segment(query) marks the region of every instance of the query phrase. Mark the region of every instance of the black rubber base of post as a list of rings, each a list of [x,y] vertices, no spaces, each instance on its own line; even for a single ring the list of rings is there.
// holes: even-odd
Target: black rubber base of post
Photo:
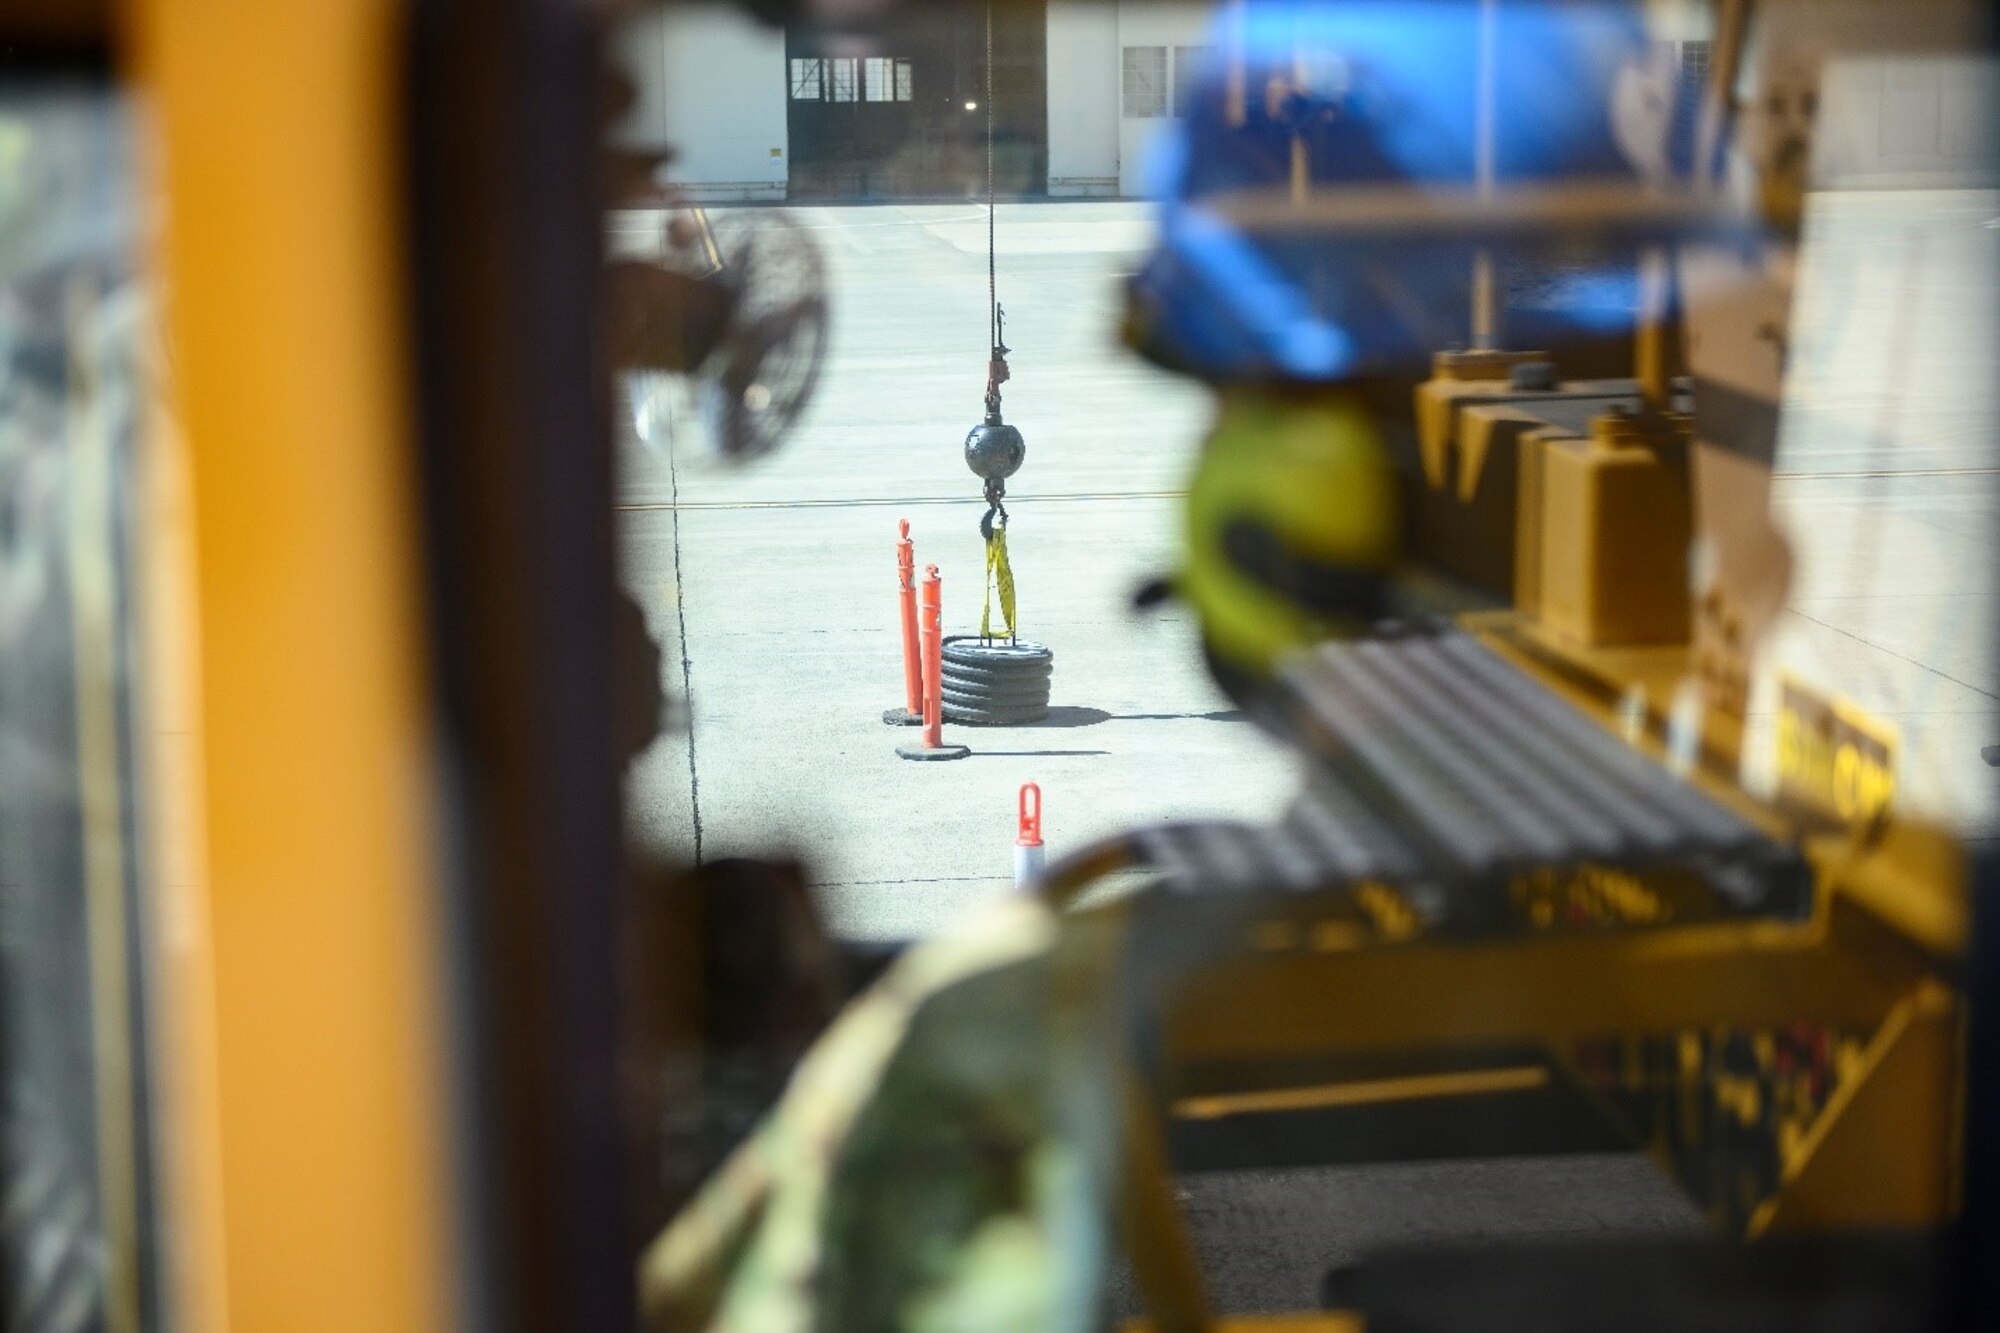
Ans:
[[[905,760],[927,761],[950,760],[967,757],[970,753],[969,748],[961,745],[946,744],[933,748],[919,745],[898,745],[895,752]]]
[[[921,713],[911,713],[901,707],[885,710],[882,715],[883,724],[893,726],[922,726],[923,719]]]

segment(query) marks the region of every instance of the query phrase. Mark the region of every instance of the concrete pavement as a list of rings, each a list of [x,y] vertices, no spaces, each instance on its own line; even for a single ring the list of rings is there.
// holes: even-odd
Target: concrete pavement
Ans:
[[[2000,190],[1826,193],[1813,197],[1794,318],[1788,412],[1775,466],[1774,505],[1793,542],[1796,567],[1789,608],[1770,645],[1770,661],[1841,693],[1899,728],[1904,744],[1899,801],[1947,820],[1981,843],[2000,839],[2000,771],[1982,761],[1980,747],[2000,742],[2000,663],[1996,663],[1996,520],[2000,514],[2000,330],[1992,315],[2000,283]]]
[[[962,464],[961,440],[980,415],[987,349],[984,209],[950,206],[795,209],[827,252],[835,310],[830,365],[811,413],[784,451],[746,470],[706,463],[683,404],[669,444],[656,454],[628,441],[621,518],[627,574],[691,699],[691,730],[662,740],[634,772],[634,816],[657,846],[708,857],[787,844],[808,862],[833,929],[853,937],[919,936],[1010,880],[1015,793],[1023,780],[1042,784],[1051,854],[1138,822],[1202,815],[1268,817],[1294,785],[1293,761],[1240,718],[1206,678],[1185,612],[1131,613],[1130,590],[1175,561],[1179,490],[1205,423],[1205,395],[1115,347],[1116,277],[1142,250],[1147,230],[1138,204],[1002,205],[1000,279],[1014,378],[1005,388],[1006,416],[1026,434],[1028,463],[1009,485],[1010,539],[1023,633],[1055,651],[1052,719],[1024,728],[947,728],[974,756],[951,764],[909,764],[893,752],[908,737],[878,720],[902,693],[893,550],[898,517],[910,518],[919,562],[941,567],[946,633],[976,629],[984,574],[979,482]]]
[[[978,417],[986,343],[985,211],[977,204],[793,209],[826,253],[834,314],[831,354],[816,402],[791,441],[774,457],[738,470],[708,462],[685,403],[673,408],[652,449],[628,439],[620,501],[626,572],[690,699],[690,730],[663,739],[634,771],[633,816],[652,843],[679,855],[757,851],[780,840],[806,858],[836,930],[870,939],[921,935],[1007,881],[1014,791],[1024,779],[1044,785],[1052,852],[1135,822],[1196,815],[1269,816],[1292,788],[1292,761],[1230,712],[1200,667],[1185,612],[1129,613],[1129,590],[1176,560],[1178,501],[1207,412],[1204,391],[1148,367],[1114,343],[1118,282],[1147,244],[1146,207],[1128,203],[1002,204],[996,221],[1014,379],[1005,389],[1007,418],[1025,431],[1029,461],[1010,485],[1011,539],[1024,633],[1055,649],[1054,719],[1039,728],[955,729],[975,757],[943,766],[900,762],[879,716],[901,689],[892,556],[896,519],[911,519],[920,563],[941,566],[947,633],[976,626],[983,571],[978,486],[959,456],[963,434]],[[1898,724],[1904,735],[1903,798],[1986,839],[2000,834],[2000,777],[1978,754],[2000,738],[2000,682],[1992,655],[1996,398],[1991,298],[2000,280],[2000,194],[1990,191],[1824,194],[1814,199],[1794,330],[1791,411],[1777,461],[1776,505],[1796,544],[1798,575],[1771,656]],[[615,234],[641,243],[656,219],[628,213]]]

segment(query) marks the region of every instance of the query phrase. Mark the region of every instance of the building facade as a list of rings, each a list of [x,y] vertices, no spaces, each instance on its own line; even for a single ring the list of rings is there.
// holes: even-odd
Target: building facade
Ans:
[[[640,94],[622,132],[634,142],[674,146],[668,177],[685,193],[703,200],[960,197],[985,191],[986,65],[983,30],[955,6],[929,21],[910,11],[898,15],[894,30],[859,38],[766,27],[734,7],[715,5],[655,12],[629,26],[621,40],[620,59]],[[1201,4],[1047,0],[1046,4],[996,6],[992,71],[996,190],[1006,196],[1116,197],[1140,195],[1147,138],[1172,119],[1204,39],[1209,10]]]
[[[623,33],[619,55],[640,96],[621,131],[630,141],[673,146],[667,177],[685,194],[704,201],[964,198],[985,193],[987,116],[993,117],[993,186],[1002,197],[1143,197],[1149,140],[1180,113],[1211,32],[1211,6],[1162,0],[1046,0],[995,6],[991,61],[977,10],[951,6],[906,8],[878,33],[858,36],[766,27],[734,5],[678,6],[637,20]],[[1822,184],[1833,188],[1991,184],[1992,158],[1986,144],[1995,115],[1993,63],[1975,58],[1930,56],[1842,60],[1829,72],[1816,146]],[[1704,22],[1674,36],[1699,39]]]

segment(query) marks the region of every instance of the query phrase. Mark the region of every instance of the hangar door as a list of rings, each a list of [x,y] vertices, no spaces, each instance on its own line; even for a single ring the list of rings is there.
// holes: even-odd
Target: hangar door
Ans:
[[[799,25],[787,30],[788,131],[791,148],[791,198],[896,199],[959,198],[985,193],[985,19],[978,10],[944,6],[901,13],[893,26],[868,35],[826,33]],[[996,191],[1009,196],[1045,194],[1047,169],[1046,20],[1044,4],[995,6],[993,67]]]

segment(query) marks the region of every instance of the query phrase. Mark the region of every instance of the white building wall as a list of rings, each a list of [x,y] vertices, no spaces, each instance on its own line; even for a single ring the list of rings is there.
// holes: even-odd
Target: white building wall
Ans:
[[[787,77],[784,31],[762,26],[733,6],[715,5],[678,6],[633,17],[619,34],[617,54],[640,90],[639,102],[621,129],[621,137],[634,142],[649,138],[671,145],[675,151],[666,173],[668,180],[698,200],[783,199],[788,183]]]
[[[763,27],[731,6],[711,5],[642,12],[624,26],[617,51],[637,90],[638,102],[617,132],[620,140],[650,148],[669,143],[677,150],[667,176],[691,195],[704,199],[784,198],[788,180],[787,87],[783,32]],[[1828,71],[1817,149],[1820,184],[1835,188],[1992,184],[1994,169],[1991,128],[2000,118],[2000,76],[1991,58],[1907,56],[1836,60]],[[1141,195],[1148,144],[1172,118],[1126,116],[1121,91],[1124,48],[1150,46],[1171,49],[1202,44],[1209,33],[1211,7],[1168,0],[1050,0],[1047,19],[1049,188],[1052,195]]]
[[[1989,188],[1996,184],[1996,127],[2000,127],[2000,62],[1974,55],[1844,58],[1829,63],[1822,86],[1814,147],[1816,184],[1823,188]]]
[[[1047,17],[1048,186],[1051,196],[1116,195],[1120,190],[1118,6],[1101,0],[1050,0]]]
[[[1168,82],[1173,77],[1173,49],[1202,45],[1209,30],[1212,5],[1161,0],[1049,0],[1047,33],[1049,190],[1052,195],[1120,195],[1134,198],[1142,193],[1147,150],[1153,137],[1172,124],[1170,101],[1164,116],[1126,116],[1122,88],[1125,47],[1158,47],[1165,51]]]
[[[1116,7],[1118,25],[1117,46],[1109,69],[1114,92],[1122,80],[1124,48],[1152,45],[1167,48],[1170,79],[1172,72],[1172,50],[1177,47],[1198,46],[1204,42],[1211,27],[1212,7],[1200,3],[1119,3]],[[1144,178],[1151,139],[1172,125],[1170,97],[1167,117],[1126,117],[1121,99],[1118,142],[1120,194],[1135,198],[1145,193]]]

